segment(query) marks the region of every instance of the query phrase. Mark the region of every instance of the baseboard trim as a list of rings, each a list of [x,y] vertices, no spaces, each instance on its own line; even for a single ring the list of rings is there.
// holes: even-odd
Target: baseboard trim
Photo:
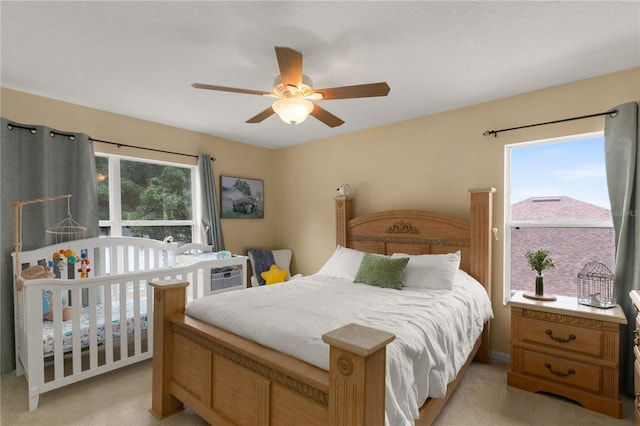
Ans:
[[[499,352],[493,351],[492,350],[490,354],[492,359],[503,362],[508,363],[510,363],[510,354]]]

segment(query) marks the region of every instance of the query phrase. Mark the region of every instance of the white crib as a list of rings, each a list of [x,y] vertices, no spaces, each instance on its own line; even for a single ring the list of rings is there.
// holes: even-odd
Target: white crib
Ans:
[[[211,294],[212,269],[233,264],[242,267],[243,283],[246,288],[246,257],[220,260],[210,258],[179,267],[177,245],[156,240],[128,237],[105,237],[83,239],[19,253],[20,271],[16,270],[15,253],[14,258],[14,312],[17,374],[26,376],[28,383],[30,411],[36,409],[42,393],[150,358],[153,352],[153,294],[148,282],[167,279],[184,279],[190,282],[187,292],[188,300]],[[91,269],[86,278],[80,278],[80,263],[70,264],[62,271],[55,268],[56,278],[26,279],[18,273],[31,265],[46,265],[60,249],[75,251],[79,260],[83,252]],[[50,291],[53,321],[43,321],[43,291]],[[71,306],[71,319],[63,322],[62,311],[63,301]]]

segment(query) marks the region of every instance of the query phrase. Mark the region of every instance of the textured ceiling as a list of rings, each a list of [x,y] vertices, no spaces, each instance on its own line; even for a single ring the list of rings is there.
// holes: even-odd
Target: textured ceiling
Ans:
[[[640,66],[640,2],[564,2],[430,2],[214,2],[168,1],[93,2],[1,2],[1,86],[264,147],[278,148],[414,118],[630,68]],[[245,124],[246,120],[269,106],[273,99],[259,96],[192,89],[193,82],[269,91],[278,72],[273,46],[287,46],[304,53],[303,71],[321,88],[385,81],[392,87],[388,97],[323,101],[320,105],[347,122],[331,130],[313,118],[293,127],[273,116],[259,124]]]

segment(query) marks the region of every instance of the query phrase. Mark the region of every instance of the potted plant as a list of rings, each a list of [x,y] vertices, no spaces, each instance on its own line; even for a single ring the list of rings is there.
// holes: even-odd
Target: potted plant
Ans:
[[[550,257],[550,253],[548,250],[540,249],[534,252],[529,251],[526,255],[528,261],[532,269],[536,271],[535,290],[535,296],[541,296],[544,294],[543,277],[543,270],[550,269],[554,267],[554,263]]]

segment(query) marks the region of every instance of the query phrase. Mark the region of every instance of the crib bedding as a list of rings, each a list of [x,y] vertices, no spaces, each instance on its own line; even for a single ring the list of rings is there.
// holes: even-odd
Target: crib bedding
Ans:
[[[82,308],[80,316],[80,329],[78,334],[80,338],[80,344],[81,348],[89,347],[90,343],[90,326],[91,322],[90,309],[88,306]],[[45,357],[53,355],[54,351],[54,326],[52,321],[43,321],[43,353]],[[106,328],[105,324],[105,308],[104,304],[97,304],[96,309],[97,339],[98,344],[104,343],[106,337],[105,332]],[[71,352],[73,344],[73,337],[72,320],[62,321],[63,345],[63,353]],[[111,317],[112,329],[112,335],[114,339],[119,337],[121,328],[120,319],[120,303],[115,301],[112,305],[112,313]],[[127,320],[126,331],[128,335],[133,333],[135,328],[134,301],[131,299],[127,299],[126,308],[126,316]],[[147,305],[146,297],[140,297],[140,316],[139,321],[141,330],[146,330],[148,326]]]
[[[466,273],[460,270],[456,274],[453,290],[434,290],[405,288],[401,290],[389,289],[354,283],[350,280],[316,275],[296,279],[278,285],[258,287],[206,297],[189,303],[185,312],[190,316],[212,324],[302,360],[325,370],[329,368],[329,347],[320,339],[323,334],[350,323],[357,323],[393,333],[397,337],[387,348],[386,391],[386,423],[390,425],[412,424],[419,416],[419,408],[428,397],[440,398],[445,395],[446,389],[468,357],[487,320],[493,317],[490,301],[483,287]]]

